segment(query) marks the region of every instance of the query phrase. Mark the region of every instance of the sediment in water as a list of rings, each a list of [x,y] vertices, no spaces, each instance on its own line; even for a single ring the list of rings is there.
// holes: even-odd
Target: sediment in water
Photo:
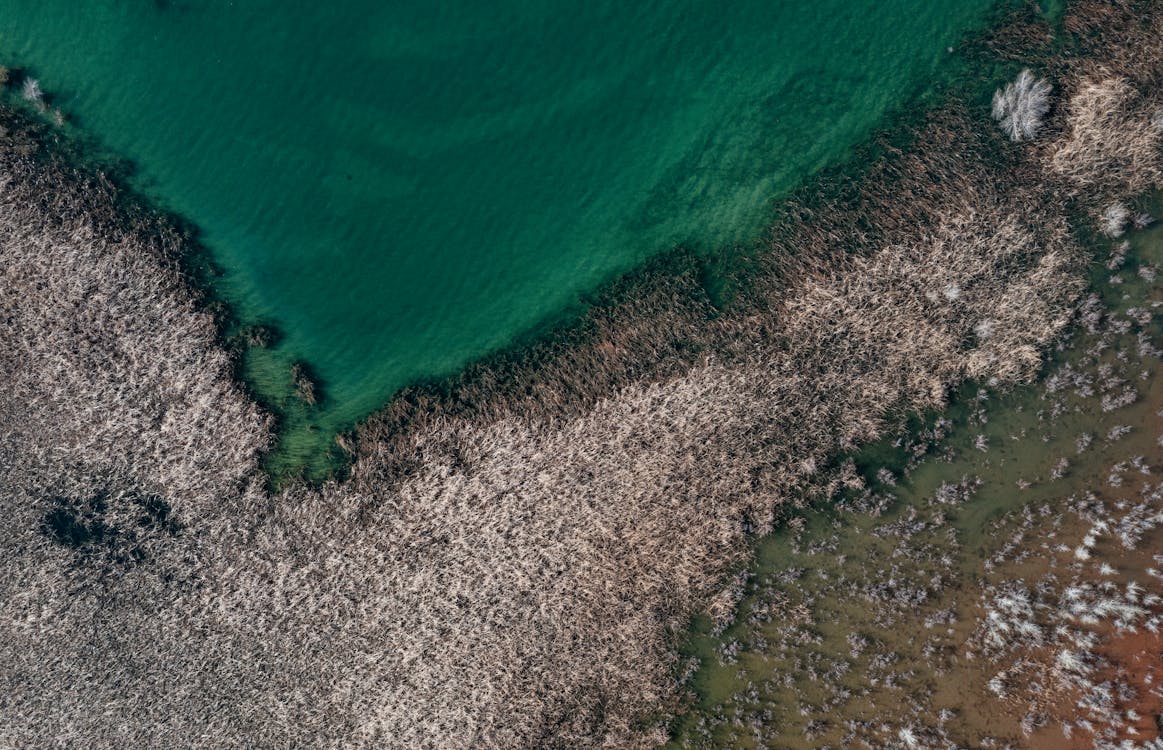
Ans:
[[[1079,323],[1038,385],[1005,393],[978,382],[962,390],[946,416],[856,455],[861,481],[838,498],[825,500],[758,545],[754,561],[735,590],[742,599],[737,615],[716,626],[706,623],[690,646],[691,686],[699,697],[676,725],[676,747],[891,748],[1020,747],[1158,747],[1159,655],[1152,647],[1162,622],[1158,560],[1163,501],[1158,475],[1163,391],[1159,374],[1163,296],[1156,282],[1163,253],[1159,229],[1095,243],[1110,251],[1077,315]]]
[[[748,536],[771,529],[785,509],[853,481],[843,454],[889,430],[903,414],[943,406],[948,389],[968,377],[1005,383],[1032,377],[1044,347],[1064,331],[1083,283],[1087,258],[1070,230],[1068,210],[1099,215],[1110,202],[1158,182],[1160,132],[1140,125],[1153,117],[1162,52],[1151,46],[1163,20],[1139,18],[1155,6],[1083,4],[1067,19],[1092,63],[1064,57],[1045,64],[1064,103],[1098,85],[1112,116],[1086,120],[1074,105],[1059,106],[1032,145],[1009,146],[986,116],[953,103],[920,125],[910,152],[883,157],[843,204],[822,200],[791,207],[761,255],[744,299],[727,311],[714,309],[694,274],[658,276],[591,315],[578,346],[548,347],[533,365],[480,369],[444,394],[412,393],[366,422],[353,439],[354,460],[345,480],[268,491],[259,464],[271,425],[231,378],[230,361],[170,258],[180,247],[156,245],[155,229],[119,214],[111,192],[21,137],[4,142],[2,362],[14,385],[0,400],[4,511],[0,683],[5,740],[18,745],[55,737],[96,746],[399,746],[649,745],[661,741],[677,689],[677,645],[693,612],[728,606],[721,577],[746,555]],[[1073,144],[1075,171],[1054,170],[1055,156]],[[1129,126],[1134,148],[1108,148]],[[1005,39],[1038,37],[1023,23]]]

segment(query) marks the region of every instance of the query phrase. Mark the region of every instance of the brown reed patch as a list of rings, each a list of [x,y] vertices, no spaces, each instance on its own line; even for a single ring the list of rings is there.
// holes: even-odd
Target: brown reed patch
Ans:
[[[1163,97],[1142,95],[1127,79],[1099,67],[1080,83],[1066,104],[1066,132],[1063,137],[1051,143],[1048,149],[1049,168],[1072,183],[1074,193],[1099,190],[1138,193],[1160,182],[1159,150],[1163,143]]]

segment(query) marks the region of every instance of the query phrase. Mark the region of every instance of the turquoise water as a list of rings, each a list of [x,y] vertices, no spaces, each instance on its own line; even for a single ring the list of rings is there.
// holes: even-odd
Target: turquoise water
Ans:
[[[985,21],[993,0],[910,0],[722,3],[698,0],[566,3],[393,2],[293,3],[258,0],[0,0],[0,56],[37,77],[76,129],[138,165],[137,187],[196,224],[224,273],[219,290],[247,320],[273,323],[285,334],[273,353],[250,358],[256,390],[275,401],[287,388],[289,362],[304,359],[321,378],[325,399],[305,416],[323,436],[368,414],[409,381],[448,373],[570,307],[602,281],[680,242],[700,248],[748,240],[759,230],[772,200],[821,168],[844,158],[849,148],[954,65],[947,48]]]

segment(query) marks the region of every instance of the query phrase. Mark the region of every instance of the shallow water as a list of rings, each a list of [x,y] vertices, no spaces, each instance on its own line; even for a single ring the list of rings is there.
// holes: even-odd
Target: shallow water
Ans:
[[[1098,360],[1110,370],[1081,365],[1097,349],[1098,336],[1077,335],[1049,371],[1066,362],[1091,375],[1095,393],[1083,396],[1070,387],[1050,392],[1044,383],[1003,392],[972,384],[956,398],[938,437],[929,428],[868,448],[856,457],[871,491],[804,514],[800,533],[788,527],[757,541],[736,620],[717,633],[706,619],[697,622],[686,650],[690,702],[675,724],[672,747],[731,748],[906,747],[897,733],[904,728],[938,727],[946,737],[917,747],[1092,747],[1092,735],[1077,731],[1069,742],[1058,725],[1078,718],[1073,695],[1060,696],[1047,709],[1054,722],[1026,736],[1020,726],[1024,704],[995,700],[985,686],[1001,667],[996,661],[971,653],[970,636],[980,622],[983,585],[1018,579],[1030,586],[1049,575],[1096,582],[1137,582],[1163,594],[1157,574],[1147,572],[1163,544],[1163,529],[1157,529],[1131,551],[1108,539],[1100,540],[1094,559],[1083,565],[1072,553],[1091,525],[1071,510],[1089,491],[1111,506],[1135,497],[1143,483],[1159,482],[1163,440],[1163,380],[1158,357],[1137,355],[1136,329],[1118,336],[1106,336]],[[1153,310],[1152,323],[1140,329],[1163,346],[1163,284],[1138,277],[1139,267],[1163,265],[1163,225],[1132,234],[1128,265],[1112,274],[1095,265],[1097,289],[1112,311]],[[1163,670],[1157,651],[1137,652],[1141,644],[1115,642],[1106,649],[1124,648],[1127,665],[1142,660],[1144,669]],[[1140,713],[1148,717],[1138,739],[1153,737],[1159,694],[1143,692]],[[939,488],[969,480],[977,486],[958,502],[935,501]],[[1129,386],[1139,394],[1133,403],[1109,410],[1102,407],[1103,393],[1116,394]],[[901,459],[913,445],[928,452],[903,476]],[[1135,456],[1144,457],[1150,473],[1128,467]],[[1114,563],[1114,572],[1100,572],[1099,561]],[[1058,477],[1053,469],[1063,458],[1069,463]],[[1156,198],[1151,213],[1163,214],[1163,202]],[[1099,257],[1115,244],[1102,239]],[[878,469],[890,466],[893,473],[877,477]],[[1083,433],[1092,439],[1080,450]]]
[[[251,383],[276,406],[289,393],[289,364],[304,359],[322,380],[324,399],[302,418],[325,436],[372,411],[404,384],[453,370],[571,308],[601,281],[681,242],[703,248],[744,241],[757,234],[771,201],[816,170],[839,161],[892,111],[913,100],[955,66],[947,48],[985,21],[993,0],[894,0],[862,5],[838,0],[798,3],[675,0],[640,3],[376,3],[314,4],[208,0],[0,0],[0,57],[34,75],[77,129],[138,166],[137,185],[165,206],[193,220],[224,272],[219,291],[250,321],[272,322],[285,333],[275,352],[248,358]]]

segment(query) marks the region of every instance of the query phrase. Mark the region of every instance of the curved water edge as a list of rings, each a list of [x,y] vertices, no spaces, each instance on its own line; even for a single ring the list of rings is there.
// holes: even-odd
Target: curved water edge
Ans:
[[[772,529],[787,509],[855,480],[843,456],[895,428],[901,414],[943,406],[951,388],[969,378],[1016,382],[1036,373],[1042,349],[1065,331],[1089,260],[1068,220],[1068,204],[1090,223],[1127,195],[1163,182],[1156,89],[1138,89],[1163,67],[1159,30],[1098,2],[1076,5],[1067,27],[1077,46],[1038,67],[1057,86],[1056,104],[1034,142],[1010,144],[982,109],[953,105],[928,115],[907,152],[890,148],[850,192],[791,205],[739,304],[716,311],[696,274],[665,276],[615,309],[595,309],[582,347],[553,350],[535,372],[489,372],[453,393],[389,409],[365,425],[347,481],[267,491],[257,462],[269,435],[262,413],[231,383],[228,360],[147,226],[108,236],[86,214],[110,212],[111,194],[96,181],[77,186],[78,170],[50,158],[35,163],[22,132],[3,142],[1,297],[0,361],[11,382],[0,394],[0,499],[7,522],[1,530],[0,621],[9,733],[18,738],[80,733],[111,745],[148,746],[174,740],[244,746],[253,744],[399,746],[641,745],[661,741],[678,692],[675,646],[694,611],[729,617],[731,596],[719,596],[724,573],[745,557],[748,539]],[[1047,27],[1028,17],[1003,31],[998,49],[1036,54],[1049,43]]]
[[[489,352],[548,334],[580,315],[594,287],[678,243],[702,251],[733,242],[747,243],[769,219],[769,202],[820,168],[844,159],[884,117],[953,78],[947,49],[967,30],[981,28],[994,2],[882,5],[867,19],[849,7],[754,4],[724,12],[711,4],[589,7],[570,16],[531,7],[521,12],[432,16],[429,10],[337,14],[321,7],[302,10],[302,18],[258,5],[209,13],[199,2],[169,3],[152,9],[126,4],[92,5],[58,14],[50,3],[12,3],[0,29],[6,55],[27,66],[81,131],[138,165],[131,184],[195,223],[224,273],[212,285],[247,324],[273,324],[282,331],[271,348],[249,347],[243,359],[245,376],[267,406],[282,416],[285,437],[272,469],[316,463],[336,430],[349,428],[405,385],[446,376]],[[303,361],[315,372],[317,404],[300,403],[290,369]],[[79,24],[97,48],[72,43]]]

